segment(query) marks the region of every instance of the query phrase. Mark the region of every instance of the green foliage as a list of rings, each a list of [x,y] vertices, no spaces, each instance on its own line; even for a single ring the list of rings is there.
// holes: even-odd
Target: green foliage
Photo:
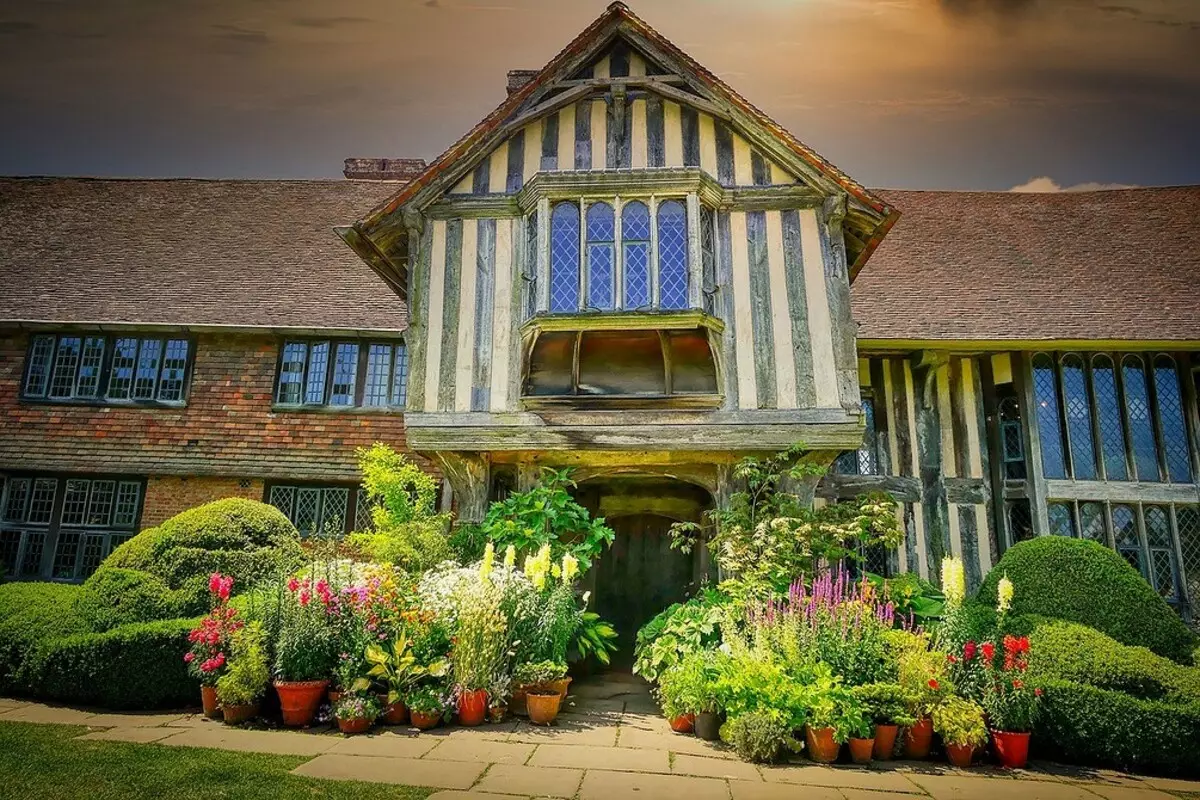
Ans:
[[[657,692],[664,713],[669,719],[683,715],[717,711],[716,684],[719,677],[720,665],[712,651],[699,651],[685,655],[680,662],[665,670],[660,677]]]
[[[1197,640],[1172,609],[1118,553],[1095,542],[1045,535],[1011,547],[989,574],[976,596],[984,603],[993,603],[1000,578],[1007,575],[1015,585],[1012,613],[1033,614],[1076,622],[1095,628],[1125,644],[1144,647],[1182,664],[1189,664]]]
[[[868,732],[867,710],[864,704],[850,687],[843,686],[839,678],[826,669],[815,673],[816,680],[806,687],[807,724],[813,728],[833,728],[835,742],[843,743],[852,737],[861,737]]]
[[[251,623],[240,628],[232,634],[230,652],[225,671],[216,682],[216,691],[221,703],[228,705],[250,705],[259,701],[264,694],[270,678],[266,653],[263,628],[257,623]]]
[[[882,595],[895,604],[895,615],[900,618],[909,618],[918,625],[927,626],[941,617],[944,609],[945,597],[937,587],[915,573],[903,573],[894,577],[885,579],[876,575],[869,575],[870,582],[880,591]]]
[[[148,572],[102,565],[85,583],[75,606],[75,613],[85,620],[89,630],[99,632],[127,624],[175,618],[194,612],[191,593],[185,590],[172,590],[163,580]]]
[[[279,680],[293,682],[330,679],[337,657],[337,641],[332,628],[327,621],[325,607],[316,601],[301,605],[292,594],[290,601],[283,604],[281,623],[275,649],[274,674]]]
[[[1182,666],[1145,648],[1123,645],[1099,631],[1079,624],[1052,619],[1037,626],[1030,636],[1030,674],[1040,680],[1071,681],[1109,690],[1122,692],[1141,699],[1186,703],[1200,702],[1200,667]]]
[[[375,720],[382,711],[382,707],[377,697],[373,694],[345,693],[338,700],[333,710],[336,718],[340,720],[362,719]]]
[[[924,716],[954,691],[950,681],[946,654],[932,648],[928,634],[897,630],[888,633],[889,646],[896,659],[898,682],[910,703],[909,712],[916,717]]]
[[[596,612],[586,611],[580,615],[579,624],[569,650],[570,660],[581,662],[593,657],[604,666],[610,665],[610,653],[617,650],[618,633],[610,623],[604,620]]]
[[[359,466],[363,476],[363,488],[372,507],[373,530],[351,534],[347,543],[371,561],[396,565],[412,573],[419,573],[449,559],[453,554],[449,534],[450,519],[448,515],[434,513],[438,484],[435,478],[385,444],[376,443],[370,447],[358,449]]]
[[[518,685],[534,686],[548,683],[565,677],[567,670],[567,665],[562,662],[548,661],[518,663],[514,669],[513,678],[514,683]]]
[[[724,614],[722,597],[712,591],[682,603],[673,604],[648,622],[638,632],[635,645],[635,662],[633,671],[652,683],[657,681],[664,670],[675,664],[689,653],[717,646],[720,642],[720,624]]]
[[[731,745],[740,758],[747,761],[759,763],[774,763],[783,751],[792,747],[794,742],[791,729],[777,715],[761,712],[750,712],[730,719],[722,727],[720,733],[722,740]]]
[[[1101,765],[1136,771],[1161,771],[1200,775],[1200,766],[1196,759],[1197,744],[1200,740],[1200,702],[1179,704],[1156,700],[1143,700],[1121,692],[1112,691],[1070,681],[1050,680],[1044,684],[1042,709],[1035,731],[1035,739],[1048,755],[1075,763]]]
[[[351,687],[356,691],[365,691],[370,685],[369,678],[379,681],[388,687],[388,703],[392,704],[404,699],[409,690],[423,680],[431,678],[442,678],[448,674],[450,666],[448,661],[439,659],[427,664],[419,664],[412,650],[411,641],[403,634],[387,645],[371,644],[366,648],[365,659],[370,668],[365,679]]]
[[[569,648],[579,628],[582,613],[572,585],[559,584],[547,591],[540,593],[537,614],[537,632],[527,646],[519,646],[518,660],[548,660],[566,664]]]
[[[406,699],[406,703],[411,711],[426,714],[443,713],[447,712],[447,701],[442,692],[441,688],[433,685],[419,687],[412,691]]]
[[[143,531],[116,549],[105,561],[102,568],[120,568],[148,573],[162,580],[171,589],[180,591],[180,612],[187,614],[203,613],[207,608],[207,579],[214,572],[234,576],[236,586],[248,586],[259,580],[294,570],[303,560],[296,529],[278,509],[263,503],[239,498],[230,498],[202,505],[180,513],[155,528]]]
[[[501,550],[512,544],[520,556],[534,554],[547,544],[551,546],[551,559],[558,563],[567,552],[578,559],[582,571],[587,571],[596,557],[614,540],[615,533],[605,525],[603,518],[591,519],[587,509],[575,501],[568,492],[577,485],[571,478],[572,470],[544,468],[541,481],[528,491],[512,493],[504,500],[492,504],[482,525],[483,533]]]
[[[916,722],[916,717],[909,710],[916,705],[916,699],[897,683],[874,683],[851,687],[851,691],[860,701],[866,714],[877,724],[891,724],[903,726],[911,725]]]
[[[25,661],[39,644],[70,635],[90,632],[86,621],[74,613],[75,605],[84,590],[77,585],[14,582],[0,586],[0,693],[28,693],[32,688],[22,683],[20,677]]]
[[[731,719],[753,712],[769,713],[785,722],[790,730],[798,730],[806,721],[813,687],[806,682],[797,681],[782,665],[749,652],[729,656],[718,650],[712,654],[717,668],[717,676],[712,689],[718,705]],[[811,684],[819,686],[818,680],[814,678]],[[829,683],[827,669],[824,676]]]
[[[198,623],[194,618],[124,625],[102,633],[83,633],[43,641],[30,655],[21,671],[20,680],[26,688],[45,698],[117,709],[133,709],[181,706],[195,702],[199,683],[188,674],[181,655],[188,650],[188,633]]]
[[[976,703],[956,697],[951,697],[932,709],[931,716],[934,729],[942,738],[945,743],[963,746],[981,746],[987,742],[988,734],[983,709]]]
[[[452,672],[455,686],[462,691],[486,690],[504,669],[508,655],[508,620],[500,606],[501,590],[489,581],[478,580],[461,588],[456,599],[458,608],[456,634],[452,658]]]
[[[483,556],[488,540],[486,533],[481,525],[473,523],[455,522],[451,529],[448,542],[454,559],[462,564],[469,564],[480,560]]]
[[[746,490],[732,493],[727,504],[705,513],[711,524],[707,529],[695,523],[678,523],[672,527],[673,545],[689,553],[705,530],[711,530],[708,547],[726,577],[720,588],[738,598],[753,597],[765,599],[772,593],[783,593],[797,577],[815,575],[821,564],[860,560],[860,549],[880,544],[893,548],[904,537],[895,513],[896,504],[887,494],[873,493],[848,502],[832,503],[817,510],[787,489],[789,483],[822,474],[822,469],[804,461],[805,446],[798,444],[769,458],[746,457],[737,463],[733,476],[744,483]]]

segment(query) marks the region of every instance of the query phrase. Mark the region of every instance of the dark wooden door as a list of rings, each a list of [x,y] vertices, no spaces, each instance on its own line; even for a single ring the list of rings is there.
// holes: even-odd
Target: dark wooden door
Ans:
[[[601,557],[597,565],[595,609],[605,619],[613,623],[619,634],[620,650],[614,659],[614,667],[628,669],[633,663],[633,647],[638,629],[666,607],[685,598],[693,578],[693,557],[671,549],[668,529],[674,520],[654,514],[638,514],[612,518],[606,521],[616,534],[613,544]]]

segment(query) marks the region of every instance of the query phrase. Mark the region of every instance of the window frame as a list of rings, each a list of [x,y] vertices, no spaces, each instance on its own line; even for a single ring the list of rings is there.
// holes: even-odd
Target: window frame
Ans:
[[[57,330],[31,332],[27,346],[19,390],[19,402],[41,405],[186,408],[192,386],[197,345],[195,337],[190,335],[139,331],[111,332]],[[79,349],[73,368],[70,397],[52,396],[55,366],[63,339],[79,339]],[[127,398],[111,397],[111,386],[117,342],[128,339],[136,340]],[[179,379],[179,399],[160,399],[169,348],[171,342],[185,342],[187,346],[182,375]],[[135,398],[134,393],[140,368],[143,343],[155,340],[161,345],[155,370],[153,396],[149,398]],[[89,340],[100,340],[104,345],[95,380],[95,395],[78,397],[79,386],[83,379],[84,357]],[[42,394],[29,394],[28,389],[34,366],[34,352],[39,342],[48,338],[53,340],[46,357],[45,385]]]
[[[15,533],[18,537],[14,563],[5,562],[6,573],[0,576],[6,580],[21,581],[49,581],[63,583],[76,583],[86,579],[92,572],[84,573],[84,551],[89,537],[101,537],[100,554],[92,571],[115,549],[114,537],[123,537],[122,542],[139,534],[145,505],[146,477],[121,473],[70,473],[35,471],[6,472],[0,494],[0,537]],[[63,518],[68,484],[72,481],[88,481],[85,514],[90,513],[93,487],[97,483],[111,482],[114,486],[106,525],[64,523]],[[47,523],[30,522],[27,517],[36,481],[54,481],[54,493]],[[56,575],[54,570],[62,534],[79,536],[73,557],[74,565],[69,576]],[[24,503],[24,520],[8,520],[8,504],[13,485],[29,480],[30,492]],[[117,500],[125,486],[135,486],[138,493],[130,524],[116,524]],[[33,537],[41,535],[41,551],[36,572],[24,572],[23,568]]]
[[[321,538],[314,533],[321,528],[324,516],[325,492],[335,490],[347,490],[345,513],[342,529],[337,538],[344,538],[353,532],[371,529],[372,524],[369,518],[369,506],[360,509],[360,502],[365,502],[365,489],[361,484],[350,482],[298,480],[281,479],[265,481],[262,500],[265,504],[278,508],[271,499],[274,489],[297,489],[297,496],[292,499],[292,513],[279,509],[294,525],[295,504],[300,490],[317,490],[321,492],[319,503],[318,519],[313,533],[300,532],[302,538]],[[368,511],[367,526],[359,527],[359,511]]]
[[[404,411],[407,400],[410,369],[408,345],[404,338],[360,337],[281,337],[277,348],[275,372],[272,390],[272,410],[291,412],[372,413],[395,413]],[[351,404],[332,404],[333,387],[337,377],[337,357],[340,346],[354,345],[359,349],[355,358],[354,384]],[[387,361],[386,402],[381,404],[367,404],[371,362],[370,357],[372,347],[390,347],[390,356]],[[299,374],[299,401],[295,403],[281,401],[283,370],[288,347],[293,344],[304,345],[303,367]],[[322,403],[308,402],[314,345],[328,345],[323,366]],[[403,382],[399,387],[395,384],[397,372],[403,373]]]

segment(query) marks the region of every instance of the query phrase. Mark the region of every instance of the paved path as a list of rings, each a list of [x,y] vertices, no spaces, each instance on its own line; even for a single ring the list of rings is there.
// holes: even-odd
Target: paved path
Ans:
[[[1001,800],[1169,800],[1188,793],[1200,793],[1200,782],[1133,776],[1106,770],[1084,770],[1043,763],[1016,773],[983,766],[961,771],[943,764],[916,762],[878,763],[870,767],[820,766],[802,760],[766,768],[741,762],[723,748],[670,731],[640,680],[614,678],[577,684],[568,708],[553,728],[538,728],[522,720],[471,728],[449,727],[419,734],[412,728],[378,729],[370,736],[345,737],[327,727],[303,731],[273,731],[230,728],[195,714],[103,713],[0,698],[0,721],[71,724],[93,728],[80,739],[263,752],[312,757],[293,771],[297,774],[326,779],[348,779],[438,788],[433,800],[514,800],[514,796],[611,800],[626,797],[702,800],[895,800],[993,798]]]

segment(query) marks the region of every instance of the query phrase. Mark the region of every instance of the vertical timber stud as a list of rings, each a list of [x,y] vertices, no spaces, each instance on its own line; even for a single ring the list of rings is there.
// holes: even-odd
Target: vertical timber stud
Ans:
[[[551,218],[550,201],[548,197],[543,197],[538,200],[537,211],[537,250],[528,257],[535,259],[533,272],[536,276],[536,289],[537,293],[536,306],[537,313],[544,313],[549,310],[550,302],[550,238]]]
[[[942,558],[950,552],[949,541],[948,506],[944,482],[942,478],[942,441],[937,399],[937,373],[946,361],[946,355],[927,351],[921,351],[913,355],[911,366],[913,372],[917,449],[926,545],[926,554],[929,579],[936,582]]]
[[[701,293],[703,288],[701,244],[700,237],[700,201],[697,193],[692,192],[687,195],[686,202],[688,233],[688,281],[687,292],[689,308],[697,309],[702,307]]]
[[[843,408],[858,409],[861,405],[857,368],[856,333],[850,306],[850,292],[843,224],[846,215],[847,195],[839,193],[827,199],[822,209],[823,224],[819,226],[825,266],[826,287],[833,340],[834,357],[840,401]]]
[[[406,401],[406,411],[424,411],[424,394],[426,341],[429,334],[428,323],[428,290],[433,226],[424,224],[424,219],[417,213],[405,215],[404,221],[408,232],[409,272],[408,292],[410,307],[416,312],[410,315],[410,324],[405,340],[410,363]]]
[[[1047,500],[1047,489],[1043,466],[1039,432],[1037,424],[1036,401],[1032,378],[1032,363],[1028,353],[1013,353],[1013,378],[1020,404],[1022,428],[1026,456],[1027,490],[1031,511],[1032,532],[1034,536],[1046,535],[1049,531]]]
[[[490,482],[490,466],[488,453],[479,453],[436,451],[431,454],[452,487],[457,506],[457,521],[461,523],[479,523],[483,521],[487,511]]]

